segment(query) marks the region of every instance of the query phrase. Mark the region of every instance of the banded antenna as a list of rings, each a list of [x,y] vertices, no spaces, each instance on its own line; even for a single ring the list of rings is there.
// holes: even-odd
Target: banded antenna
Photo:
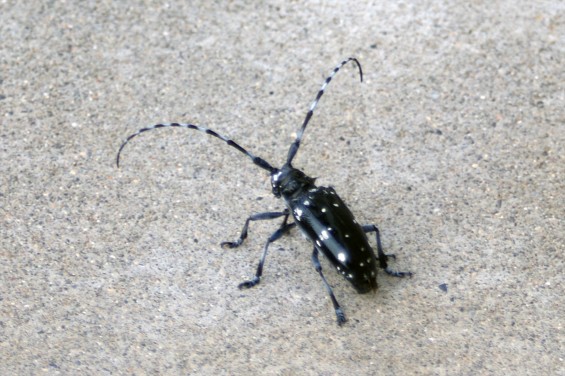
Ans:
[[[360,78],[361,83],[363,80],[363,75],[361,66],[359,62],[356,58],[351,57],[341,62],[341,63],[336,66],[332,72],[325,80],[323,84],[317,94],[315,99],[312,103],[303,123],[301,128],[297,135],[295,141],[291,144],[288,155],[286,164],[290,166],[293,159],[297,152],[305,130],[309,122],[320,99],[323,95],[327,86],[331,81],[337,72],[346,64],[350,61],[354,61],[359,70]]]
[[[254,164],[272,173],[276,169],[263,159],[254,155],[232,140],[210,129],[191,124],[177,123],[162,123],[141,129],[127,137],[120,147],[116,159],[116,164],[119,168],[120,156],[122,150],[130,140],[144,132],[159,128],[174,127],[179,127],[197,130],[213,136],[220,139],[247,156],[252,160]]]

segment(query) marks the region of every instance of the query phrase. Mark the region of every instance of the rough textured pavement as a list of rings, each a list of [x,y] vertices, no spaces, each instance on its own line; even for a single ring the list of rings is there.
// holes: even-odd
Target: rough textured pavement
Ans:
[[[466,1],[309,3],[277,1],[179,2],[15,2],[0,2],[0,361],[3,375],[79,374],[454,375],[564,375],[565,122],[565,4],[558,1]],[[338,328],[328,295],[310,262],[311,247],[296,231],[273,244],[260,286],[240,292],[236,284],[253,275],[264,243],[278,223],[253,223],[248,241],[238,250],[221,250],[219,242],[236,238],[248,214],[281,209],[283,204],[271,195],[268,176],[235,150],[206,135],[183,129],[158,130],[138,137],[125,149],[120,170],[113,162],[121,141],[138,128],[162,121],[186,121],[214,128],[279,167],[324,77],[343,58],[354,55],[362,62],[366,80],[360,85],[354,66],[347,66],[333,79],[308,129],[295,163],[322,185],[333,185],[362,222],[379,224],[386,252],[396,254],[395,269],[415,272],[414,278],[401,280],[380,274],[377,294],[359,295],[323,261],[327,276],[350,321]]]

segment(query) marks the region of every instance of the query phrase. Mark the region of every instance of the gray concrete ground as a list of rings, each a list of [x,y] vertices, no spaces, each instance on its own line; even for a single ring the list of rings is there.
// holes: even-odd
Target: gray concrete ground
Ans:
[[[7,0],[0,4],[0,231],[0,360],[3,375],[80,374],[450,375],[564,375],[563,291],[565,194],[564,3],[557,1],[443,1],[358,3],[231,2],[51,2]],[[236,284],[253,275],[263,244],[278,223],[253,223],[248,241],[238,250],[221,250],[219,241],[236,239],[247,215],[283,207],[270,193],[268,175],[232,148],[204,134],[182,129],[159,130],[139,137],[126,148],[121,169],[115,168],[114,157],[122,139],[139,128],[159,121],[185,121],[213,127],[279,167],[323,79],[342,58],[352,55],[361,60],[366,76],[360,85],[353,66],[347,66],[332,82],[313,119],[295,163],[324,185],[333,184],[361,222],[379,224],[386,251],[398,255],[393,268],[415,272],[411,281],[379,275],[379,292],[360,296],[324,262],[328,278],[350,321],[338,328],[328,297],[310,262],[311,246],[295,232],[273,245],[260,286],[240,292]]]

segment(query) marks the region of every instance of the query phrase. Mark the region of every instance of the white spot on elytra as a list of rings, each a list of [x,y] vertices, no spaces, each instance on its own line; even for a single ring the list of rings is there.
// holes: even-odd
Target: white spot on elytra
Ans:
[[[349,234],[345,234],[345,238],[349,238],[351,236]]]
[[[352,279],[353,277],[353,275],[352,274],[348,274],[347,278]]]
[[[362,262],[358,265],[361,267],[365,266],[364,265],[364,263]]]
[[[316,240],[316,243],[320,248],[321,244],[319,240]]]
[[[306,200],[302,203],[306,206],[309,206],[310,204],[311,203],[307,200]]]
[[[329,235],[327,231],[325,230],[323,230],[320,235],[320,239],[323,240],[327,240],[329,237]]]
[[[345,262],[346,258],[346,257],[345,253],[341,252],[338,255],[338,260],[342,262]]]
[[[373,276],[375,276],[375,272],[373,271],[371,272],[371,276],[375,277]]]
[[[321,211],[323,213],[324,213],[328,210],[326,208],[322,208]]]
[[[369,258],[367,258],[367,263],[371,263],[371,259]]]
[[[338,203],[334,203],[333,206],[335,207],[339,207],[339,204]]]

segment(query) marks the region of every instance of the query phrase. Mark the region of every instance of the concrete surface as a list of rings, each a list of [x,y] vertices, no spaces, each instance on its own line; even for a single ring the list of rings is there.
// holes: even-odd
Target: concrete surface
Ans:
[[[3,375],[81,374],[324,375],[564,375],[564,288],[565,5],[558,1],[445,1],[350,3],[269,1],[191,2],[19,2],[7,0],[0,3],[0,152],[2,157],[0,200],[0,362]],[[378,293],[360,296],[324,262],[326,274],[350,321],[338,328],[326,291],[310,263],[311,247],[296,232],[273,245],[260,287],[240,292],[236,284],[253,275],[263,244],[277,223],[252,224],[248,241],[238,250],[221,250],[219,241],[236,239],[247,214],[283,207],[270,193],[268,176],[236,151],[204,134],[180,129],[159,130],[136,139],[125,150],[122,169],[115,168],[114,157],[122,139],[140,127],[162,121],[185,121],[205,125],[231,137],[278,166],[324,78],[342,58],[352,55],[361,60],[367,78],[362,85],[349,65],[332,82],[313,119],[295,163],[324,184],[333,184],[360,221],[379,224],[386,252],[397,254],[395,269],[415,272],[413,280],[399,280],[380,273]]]

